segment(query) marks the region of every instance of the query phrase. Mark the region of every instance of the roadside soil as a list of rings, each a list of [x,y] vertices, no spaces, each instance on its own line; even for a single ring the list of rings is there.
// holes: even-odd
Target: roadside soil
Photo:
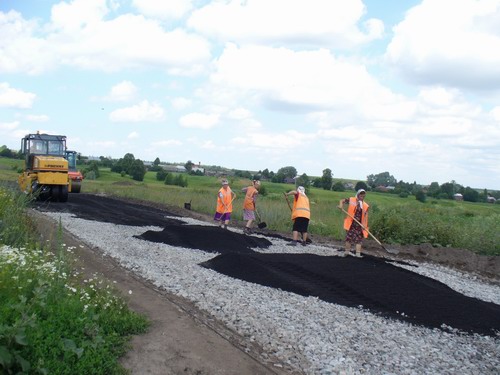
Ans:
[[[68,232],[63,230],[63,243],[74,248],[77,255],[75,268],[88,277],[99,275],[110,281],[116,281],[116,287],[128,304],[130,309],[146,316],[152,324],[147,333],[132,337],[129,351],[121,360],[122,365],[133,374],[167,375],[174,374],[199,375],[268,375],[298,374],[272,358],[262,358],[263,350],[256,344],[227,328],[220,322],[200,310],[188,300],[158,289],[149,282],[121,267],[111,258],[105,255],[97,248],[91,248]],[[49,240],[55,247],[57,243],[58,222],[32,209],[31,214],[43,241]]]
[[[78,265],[87,275],[102,274],[107,279],[116,281],[117,288],[129,302],[130,308],[147,316],[152,323],[151,329],[144,335],[135,336],[131,342],[131,349],[122,360],[123,365],[135,374],[289,374],[294,372],[276,360],[262,355],[263,350],[246,338],[237,334],[195,307],[191,302],[156,288],[151,284],[117,265],[113,260],[103,255],[99,248],[90,248],[68,233],[64,231],[64,242],[69,246],[75,246],[78,254]],[[435,248],[429,245],[389,247],[400,251],[395,257],[381,249],[379,245],[372,241],[366,241],[364,248],[365,253],[371,256],[382,258],[389,256],[400,261],[408,260],[431,261],[472,273],[489,282],[500,283],[500,257],[479,256],[463,249]],[[79,212],[79,216],[88,214],[92,216],[101,211],[114,212],[116,217],[107,220],[136,221],[140,215],[147,225],[162,225],[154,222],[158,217],[153,210],[165,216],[164,210],[171,214],[189,217],[204,221],[211,222],[213,217],[181,208],[173,207],[159,207],[146,202],[126,202],[134,204],[141,214],[132,219],[120,214],[119,209],[107,207],[108,202],[103,196],[84,208],[72,207],[71,198],[67,206],[75,209],[88,210],[88,212]],[[42,237],[54,241],[57,230],[57,223],[36,211],[32,211]],[[313,236],[312,242],[340,249],[343,244],[325,237]],[[263,229],[262,232],[268,235],[289,238],[289,233],[278,233]],[[244,224],[236,220],[231,223],[239,227]]]

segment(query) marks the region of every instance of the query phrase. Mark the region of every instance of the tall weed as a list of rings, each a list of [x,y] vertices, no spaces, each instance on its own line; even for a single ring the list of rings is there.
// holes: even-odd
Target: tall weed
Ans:
[[[0,374],[120,374],[126,371],[118,364],[118,359],[125,351],[129,335],[146,331],[148,324],[145,318],[129,310],[125,302],[111,284],[97,276],[87,279],[72,270],[71,261],[74,257],[74,248],[65,247],[61,240],[61,225],[58,233],[59,243],[56,250],[42,249],[34,245],[35,235],[25,212],[26,202],[15,194],[0,188],[0,293]],[[24,247],[9,246],[20,242],[14,241],[16,236],[22,239],[30,238],[30,242]]]

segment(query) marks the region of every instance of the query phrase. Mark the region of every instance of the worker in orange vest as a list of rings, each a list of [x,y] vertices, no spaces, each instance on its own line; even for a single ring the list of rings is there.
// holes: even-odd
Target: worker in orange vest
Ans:
[[[299,186],[296,190],[292,190],[287,193],[284,193],[286,197],[293,195],[294,199],[291,217],[293,221],[293,226],[292,230],[293,238],[293,242],[288,245],[295,246],[300,243],[304,246],[307,244],[308,227],[310,219],[310,205],[309,200],[305,192],[305,188],[303,186]],[[303,234],[302,235],[302,241],[299,240],[299,233]]]
[[[360,188],[357,192],[355,197],[346,198],[339,201],[339,208],[343,209],[344,204],[348,204],[347,214],[344,220],[344,228],[346,231],[346,238],[345,251],[342,256],[350,255],[352,244],[355,244],[356,257],[362,257],[361,253],[362,251],[362,243],[363,239],[368,237],[368,213],[369,205],[364,200],[366,196],[366,191]],[[358,221],[366,228],[364,229],[355,221],[349,215],[353,216]]]
[[[223,178],[222,182],[222,186],[219,191],[217,195],[217,205],[214,220],[219,222],[219,227],[226,229],[229,223],[231,217],[232,209],[232,201],[236,198],[236,194],[232,191],[227,180]]]
[[[254,220],[255,220],[256,200],[259,192],[258,191],[260,188],[260,180],[253,180],[252,185],[244,188],[242,190],[245,194],[243,209],[243,219],[247,221],[243,231],[244,234],[248,234],[252,233],[252,225]]]

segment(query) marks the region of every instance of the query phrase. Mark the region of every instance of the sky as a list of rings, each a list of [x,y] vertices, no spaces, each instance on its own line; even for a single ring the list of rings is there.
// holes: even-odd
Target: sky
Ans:
[[[0,0],[0,143],[18,151],[23,135],[37,132],[66,135],[68,148],[86,155],[119,158],[129,152],[142,161],[191,162],[254,171],[294,166],[300,175],[321,176],[324,169],[330,168],[334,178],[365,180],[368,175],[389,172],[398,180],[422,184],[454,182],[466,186],[500,190],[500,0],[221,0],[217,1],[179,0]]]

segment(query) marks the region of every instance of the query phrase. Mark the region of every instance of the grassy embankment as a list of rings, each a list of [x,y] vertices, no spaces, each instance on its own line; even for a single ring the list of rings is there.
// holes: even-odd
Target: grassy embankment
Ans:
[[[27,201],[25,197],[5,187],[5,181],[10,181],[10,169],[0,168],[0,222],[0,374],[123,374],[127,372],[118,364],[119,357],[126,353],[129,335],[146,331],[148,324],[144,317],[128,310],[125,301],[119,297],[111,283],[97,276],[87,279],[75,272],[73,265],[73,248],[65,246],[61,240],[61,228],[58,233],[59,239],[57,249],[49,249],[38,241],[38,237],[26,212]]]
[[[460,248],[466,248],[479,254],[500,255],[500,205],[428,199],[426,203],[419,202],[412,196],[404,198],[389,194],[369,192],[366,199],[371,206],[370,219],[370,230],[380,240],[385,243],[406,244],[430,243],[435,246],[448,246]],[[216,195],[221,183],[216,177],[188,176],[188,187],[167,186],[156,180],[154,172],[147,172],[143,182],[135,182],[128,176],[123,177],[106,169],[102,169],[100,178],[96,180],[85,180],[81,192],[101,193],[183,207],[185,202],[191,202],[193,210],[208,214],[214,214]],[[343,239],[343,215],[336,207],[340,199],[350,196],[353,192],[336,192],[313,188],[308,192],[311,203],[312,218],[310,227],[311,233],[329,236],[338,240]],[[267,194],[258,198],[257,206],[263,221],[267,223],[269,228],[280,231],[291,231],[290,212],[282,193],[291,189],[293,185],[263,182]],[[249,184],[249,180],[230,178],[230,185],[237,195],[234,205],[233,218],[241,221],[243,196],[241,189]]]

